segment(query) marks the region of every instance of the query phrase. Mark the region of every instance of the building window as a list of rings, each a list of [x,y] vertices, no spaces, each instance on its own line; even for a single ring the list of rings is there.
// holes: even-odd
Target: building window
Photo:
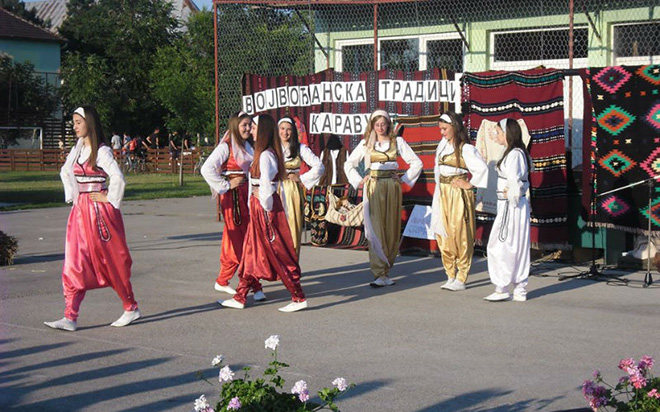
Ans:
[[[356,73],[372,71],[374,66],[373,59],[374,61],[374,51],[373,44],[361,44],[359,45],[349,45],[342,47],[342,55],[343,71],[346,71]]]
[[[493,62],[511,62],[530,61],[539,62],[561,60],[567,60],[569,47],[569,29],[541,29],[521,31],[513,31],[493,33]],[[588,55],[588,29],[584,27],[575,27],[574,32],[574,45],[573,49],[574,59],[586,59]]]
[[[628,64],[642,65],[645,64],[655,64],[660,62],[660,22],[659,21],[648,22],[614,25],[612,34],[614,62],[615,65]]]
[[[380,41],[380,68],[385,69],[408,71],[414,71],[419,70],[419,38],[408,38],[406,39],[384,40]]]
[[[426,42],[427,64],[427,69],[435,68],[451,70],[455,72],[463,72],[463,41],[460,39],[436,40],[429,40]]]

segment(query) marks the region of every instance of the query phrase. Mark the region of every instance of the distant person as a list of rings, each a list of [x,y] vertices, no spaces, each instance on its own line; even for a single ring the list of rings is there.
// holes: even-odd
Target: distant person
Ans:
[[[121,138],[117,133],[113,132],[113,134],[111,138],[111,145],[113,150],[120,150],[122,146],[122,143]]]
[[[491,281],[495,286],[495,292],[483,299],[490,301],[504,301],[512,299],[508,288],[513,285],[513,301],[526,301],[528,279],[530,268],[530,204],[527,194],[529,187],[529,174],[532,163],[522,138],[522,130],[516,119],[502,119],[496,127],[495,142],[506,147],[503,157],[497,163],[496,169],[498,174],[497,187],[497,214],[490,235],[487,247],[488,271]]]
[[[179,156],[179,147],[177,146],[178,136],[178,132],[168,133],[168,147],[170,155],[171,160],[177,159]]]
[[[156,149],[161,148],[160,145],[160,129],[156,128],[152,134],[148,135],[145,141],[149,149]]]
[[[73,128],[78,139],[76,144],[69,154],[61,171],[66,201],[73,204],[67,223],[64,263],[62,273],[62,280],[65,302],[64,318],[56,321],[44,323],[51,328],[72,331],[76,330],[80,306],[88,290],[111,286],[122,300],[124,312],[111,326],[121,327],[129,324],[141,317],[130,283],[132,260],[126,241],[122,215],[119,209],[123,197],[125,184],[123,175],[103,134],[99,117],[95,109],[89,105],[75,109],[73,116]]]

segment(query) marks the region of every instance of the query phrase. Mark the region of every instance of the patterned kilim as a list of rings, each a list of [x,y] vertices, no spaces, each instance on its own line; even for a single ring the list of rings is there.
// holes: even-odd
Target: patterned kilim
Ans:
[[[463,100],[467,107],[467,120],[470,137],[474,143],[482,120],[498,121],[504,118],[524,119],[531,136],[530,152],[534,169],[530,175],[531,191],[531,237],[532,247],[539,249],[568,248],[566,173],[566,163],[564,133],[563,92],[563,76],[561,71],[550,69],[535,69],[521,72],[499,72],[469,73],[464,74]],[[476,242],[485,246],[495,216],[478,212]]]
[[[651,210],[649,211],[648,185],[643,184],[607,194],[616,189],[660,175],[660,65],[622,66],[589,69],[588,76],[593,107],[592,141],[595,151],[593,166],[596,174],[595,192],[597,196],[595,221],[598,226],[610,227],[635,233],[645,233],[648,227],[648,219],[651,215],[652,231],[660,230],[660,184],[655,184]],[[582,194],[590,197],[591,192]]]

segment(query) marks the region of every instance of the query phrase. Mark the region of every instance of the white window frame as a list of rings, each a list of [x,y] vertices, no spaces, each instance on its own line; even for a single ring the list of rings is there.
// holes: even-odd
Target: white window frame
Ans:
[[[489,36],[490,42],[489,64],[491,70],[521,70],[530,69],[542,65],[549,67],[560,69],[569,69],[569,61],[568,56],[564,59],[540,60],[528,60],[506,61],[495,61],[495,36],[499,34],[518,33],[528,33],[546,31],[569,30],[568,26],[559,26],[555,27],[533,28],[526,29],[504,30],[491,31]],[[573,58],[573,68],[584,68],[588,67],[588,57],[586,58]],[[576,29],[588,29],[587,25],[577,25]]]
[[[615,48],[614,41],[614,31],[615,27],[628,26],[653,23],[658,24],[657,20],[649,20],[645,21],[626,22],[616,23],[612,23],[610,27],[610,33],[612,56],[612,66],[627,65],[643,65],[658,64],[660,61],[660,55],[631,57],[627,56],[621,57],[617,57],[614,53]]]
[[[378,69],[381,69],[381,41],[418,39],[419,43],[419,60],[418,70],[427,70],[427,44],[429,41],[461,39],[460,33],[452,32],[447,33],[442,33],[423,35],[387,36],[378,38],[378,51],[377,55],[378,61]],[[373,45],[373,38],[349,39],[335,40],[335,70],[339,71],[343,71],[343,47],[347,46],[366,45]],[[465,48],[463,45],[462,56],[463,67],[465,63]]]
[[[34,150],[39,149],[43,149],[43,143],[44,131],[42,127],[32,126],[25,126],[19,127],[9,126],[3,127],[5,126],[1,127],[0,126],[0,130],[32,130],[34,134],[35,130],[38,135],[38,148],[30,147],[31,148],[21,147],[13,147],[15,148],[10,147],[7,149],[19,149],[23,150],[28,149]],[[26,139],[20,139],[23,140],[28,140]]]

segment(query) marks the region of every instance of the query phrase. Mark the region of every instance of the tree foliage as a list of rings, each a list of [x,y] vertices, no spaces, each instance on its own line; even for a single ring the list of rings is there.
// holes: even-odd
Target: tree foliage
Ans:
[[[165,125],[170,129],[182,132],[199,132],[209,135],[214,131],[214,79],[213,16],[210,11],[203,11],[190,17],[186,32],[170,46],[161,47],[157,52],[151,74],[152,89],[154,96],[169,112]]]
[[[149,86],[149,75],[158,48],[172,43],[177,37],[178,22],[171,15],[172,5],[164,0],[71,0],[68,5],[68,15],[59,31],[68,41],[64,54],[62,69],[63,80],[62,94],[65,111],[83,104],[90,104],[99,108],[105,125],[119,131],[129,131],[133,133],[146,133],[161,123],[165,110],[152,96]]]
[[[41,27],[46,28],[50,28],[50,21],[45,21],[38,17],[34,8],[26,9],[24,2],[19,0],[0,0],[0,7],[20,17]]]

